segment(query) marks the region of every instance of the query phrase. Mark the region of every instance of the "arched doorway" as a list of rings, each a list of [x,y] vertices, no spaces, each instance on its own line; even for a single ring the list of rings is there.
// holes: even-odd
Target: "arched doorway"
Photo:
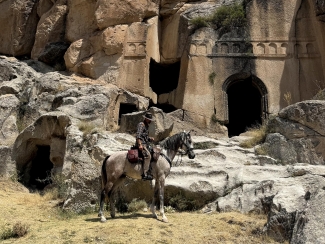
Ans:
[[[265,86],[262,81],[255,76],[248,73],[242,73],[231,76],[225,82],[223,86],[223,91],[225,95],[226,113],[226,125],[228,129],[228,137],[236,136],[246,131],[248,128],[258,124],[262,124],[267,117],[268,112],[267,105],[268,107],[267,96],[267,90]]]

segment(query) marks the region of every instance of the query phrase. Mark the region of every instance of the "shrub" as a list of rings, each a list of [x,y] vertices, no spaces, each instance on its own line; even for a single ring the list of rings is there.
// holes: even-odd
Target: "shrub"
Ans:
[[[204,150],[214,148],[219,145],[217,144],[219,143],[211,142],[207,141],[209,142],[204,141],[206,142],[199,142],[194,144],[194,149],[202,149]]]
[[[197,17],[196,17],[190,20],[190,24],[194,25],[197,28],[205,27],[209,26],[209,17],[199,16]]]
[[[174,196],[169,199],[169,205],[177,210],[182,211],[192,211],[197,209],[195,202],[195,200],[184,196],[180,193]]]
[[[254,147],[254,146],[264,142],[267,134],[267,126],[265,122],[263,125],[257,125],[253,126],[247,130],[247,135],[248,133],[251,137],[250,139],[246,140],[240,144],[240,146],[246,148],[250,148]]]
[[[321,81],[315,80],[314,83],[317,88],[317,89],[315,93],[316,93],[314,97],[311,99],[318,100],[325,100],[325,82],[323,81]]]
[[[17,238],[25,236],[28,232],[29,230],[29,226],[25,224],[20,223],[22,222],[16,222],[12,228],[6,227],[3,228],[0,234],[0,240],[4,240],[12,238]]]
[[[286,101],[287,105],[288,106],[292,104],[292,97],[291,92],[286,92],[284,95],[284,100]]]
[[[209,81],[211,85],[214,85],[214,80],[216,76],[216,74],[217,73],[213,72],[209,75]]]
[[[56,187],[58,195],[58,198],[65,198],[67,196],[68,192],[68,185],[66,181],[66,177],[62,174],[58,174],[60,173],[53,175],[51,179],[52,179],[52,184]]]
[[[144,209],[147,208],[147,203],[143,200],[133,199],[128,205],[128,212],[136,212]]]
[[[219,8],[215,11],[211,17],[211,21],[217,28],[221,28],[222,27],[228,30],[229,30],[234,27],[241,27],[245,26],[247,22],[245,14],[245,10],[243,5],[236,3],[238,4],[228,5],[224,5]]]
[[[68,191],[68,183],[66,182],[66,178],[63,174],[57,173],[58,174],[53,174],[49,175],[43,180],[42,181],[51,183],[50,184],[49,187],[43,192],[42,193],[44,198],[51,200],[59,199],[63,199],[67,197]]]
[[[216,9],[214,13],[212,15],[208,16],[199,16],[194,18],[190,20],[190,23],[196,27],[197,28],[205,27],[213,25],[216,29],[221,28],[223,28],[224,32],[227,32],[231,30],[231,28],[236,27],[245,27],[247,23],[247,22],[244,5],[237,3],[236,4],[228,5],[224,5]]]
[[[116,206],[117,211],[121,213],[126,213],[128,210],[128,204],[127,204],[124,196],[120,193],[116,195],[117,199],[115,203],[115,208]],[[110,206],[113,207],[114,207],[114,206]]]
[[[9,177],[13,182],[17,182],[21,181],[23,177],[22,176],[18,170],[11,172],[10,176]]]

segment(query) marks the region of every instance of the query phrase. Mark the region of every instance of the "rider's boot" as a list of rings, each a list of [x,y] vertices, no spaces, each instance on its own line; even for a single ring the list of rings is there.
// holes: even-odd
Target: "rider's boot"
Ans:
[[[149,168],[150,164],[151,158],[152,157],[148,156],[144,158],[144,163],[143,167],[144,169],[144,173],[142,175],[142,179],[145,180],[153,180],[153,177]]]

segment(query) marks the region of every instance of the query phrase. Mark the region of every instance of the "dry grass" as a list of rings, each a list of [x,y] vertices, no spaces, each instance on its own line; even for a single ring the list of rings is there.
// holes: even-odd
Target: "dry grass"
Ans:
[[[247,148],[251,148],[259,144],[264,142],[267,134],[267,125],[265,124],[261,125],[257,125],[250,128],[245,132],[245,135],[249,136],[250,138],[241,143],[240,144],[241,147]]]
[[[83,136],[84,138],[88,135],[90,134],[102,132],[103,130],[103,128],[99,126],[92,122],[82,121],[81,120],[78,124],[78,126],[79,130],[83,132]]]
[[[284,98],[283,98],[285,101],[287,105],[288,106],[292,104],[292,97],[291,92],[287,92],[284,94]]]
[[[217,213],[205,214],[198,212],[168,213],[169,223],[163,223],[152,218],[148,212],[137,211],[136,213],[118,214],[116,219],[110,219],[105,223],[100,223],[96,213],[94,212],[83,215],[74,215],[63,218],[61,212],[55,206],[57,202],[51,200],[47,197],[29,193],[18,183],[13,183],[12,181],[0,180],[0,231],[2,227],[11,228],[18,222],[23,226],[28,226],[28,233],[19,238],[13,238],[2,240],[2,243],[74,243],[139,243],[143,244],[148,243],[185,243],[189,244],[200,243],[277,243],[260,233],[266,221],[266,216],[258,215],[245,215],[238,213]]]

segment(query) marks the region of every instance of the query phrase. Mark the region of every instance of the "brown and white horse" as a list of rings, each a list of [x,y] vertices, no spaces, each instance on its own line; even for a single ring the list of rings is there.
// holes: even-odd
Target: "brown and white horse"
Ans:
[[[159,197],[160,203],[160,214],[161,212],[163,222],[168,222],[168,220],[164,213],[164,196],[165,178],[169,175],[173,159],[179,149],[183,149],[190,159],[194,159],[195,155],[193,149],[193,145],[190,132],[181,132],[170,137],[161,142],[160,145],[162,150],[159,159],[151,163],[151,171],[155,181],[153,201],[152,202],[150,208],[154,218],[158,218],[155,209],[155,203]],[[110,203],[110,214],[113,219],[115,216],[114,197],[114,193],[119,185],[123,182],[126,177],[129,177],[135,179],[140,179],[143,171],[142,164],[140,163],[130,163],[127,158],[127,151],[121,151],[106,157],[102,166],[102,188],[100,200],[100,207],[98,215],[104,223],[106,219],[103,214],[103,208],[106,195],[109,197]]]

